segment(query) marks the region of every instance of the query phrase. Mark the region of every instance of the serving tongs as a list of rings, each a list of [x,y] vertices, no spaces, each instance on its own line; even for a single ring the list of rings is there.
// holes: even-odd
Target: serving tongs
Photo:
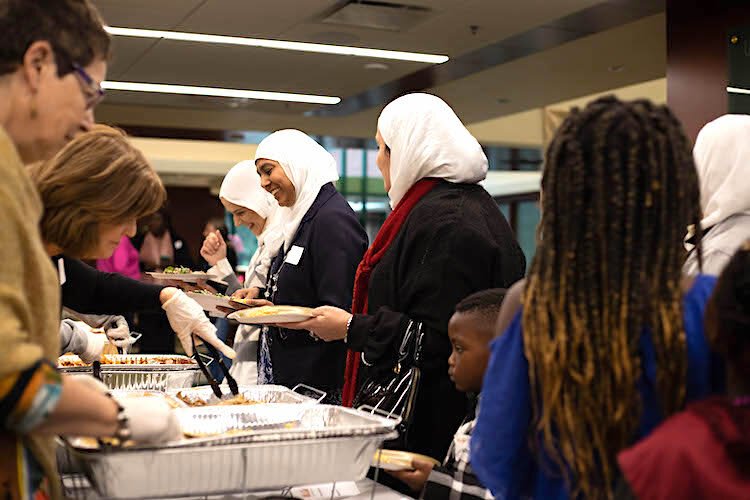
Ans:
[[[206,365],[203,361],[201,355],[196,355],[195,358],[201,371],[206,378],[216,398],[209,400],[209,403],[215,403],[222,400],[227,400],[239,395],[239,388],[237,382],[231,375],[228,368],[224,362],[220,353],[210,344],[206,342],[205,345],[214,361],[218,363],[224,375],[230,390],[231,394],[223,394],[219,383],[211,374]],[[192,335],[192,341],[193,351],[198,354],[196,343],[196,337]]]

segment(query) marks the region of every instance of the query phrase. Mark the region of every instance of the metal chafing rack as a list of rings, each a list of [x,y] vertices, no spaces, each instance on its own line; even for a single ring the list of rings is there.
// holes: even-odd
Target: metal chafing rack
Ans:
[[[343,407],[323,405],[268,404],[247,406],[182,408],[175,411],[186,434],[203,436],[168,443],[160,447],[139,447],[108,449],[90,449],[75,440],[69,443],[70,453],[99,494],[107,498],[173,498],[279,489],[294,485],[362,479],[368,470],[373,454],[383,441],[395,437],[395,427],[398,421]]]

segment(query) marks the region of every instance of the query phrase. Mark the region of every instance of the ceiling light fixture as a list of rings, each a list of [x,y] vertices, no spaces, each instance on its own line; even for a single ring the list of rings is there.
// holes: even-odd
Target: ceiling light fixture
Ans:
[[[742,94],[750,94],[750,89],[747,89],[735,87],[727,87],[727,92],[731,93]]]
[[[170,31],[128,28],[105,26],[106,31],[112,35],[185,41],[245,46],[331,54],[419,62],[433,64],[440,64],[449,60],[448,56],[440,55],[366,48],[336,45],[251,38]]]
[[[193,95],[264,100],[305,103],[335,105],[341,101],[340,97],[262,91],[192,86],[145,83],[112,81],[103,81],[102,88],[106,90],[114,90],[172,94]]]

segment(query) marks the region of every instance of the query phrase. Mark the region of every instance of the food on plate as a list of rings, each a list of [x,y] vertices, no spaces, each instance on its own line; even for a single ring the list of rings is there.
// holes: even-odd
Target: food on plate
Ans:
[[[242,304],[249,305],[247,306],[252,306],[255,299],[250,299],[234,297],[230,297],[230,301],[232,302],[236,302]]]
[[[402,470],[413,470],[412,464],[412,460],[415,459],[435,465],[440,465],[439,461],[431,457],[415,453],[397,450],[384,449],[376,452],[373,457],[371,465],[378,466],[384,470],[391,470],[395,471]]]
[[[181,266],[167,266],[169,267],[165,268],[163,272],[166,274],[194,274],[194,271],[187,267]]]
[[[294,306],[285,306],[263,306],[249,309],[245,309],[234,314],[238,317],[246,319],[251,318],[256,318],[286,314],[305,315],[312,317],[312,309],[304,307]]]
[[[245,405],[261,404],[261,401],[247,399],[242,394],[238,394],[229,399],[219,401],[212,406]],[[180,391],[175,396],[189,406],[194,407],[209,406],[209,403],[204,399],[198,396],[191,396]]]
[[[193,293],[198,294],[227,299],[232,299],[228,296],[221,293],[215,292],[213,292],[206,290],[201,289],[201,290],[190,291]]]

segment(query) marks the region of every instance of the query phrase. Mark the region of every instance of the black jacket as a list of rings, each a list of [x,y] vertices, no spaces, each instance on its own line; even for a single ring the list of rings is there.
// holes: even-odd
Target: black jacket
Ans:
[[[329,183],[322,187],[315,201],[303,219],[289,248],[295,245],[304,249],[298,264],[284,263],[285,255],[283,248],[272,263],[268,280],[280,269],[276,292],[269,297],[276,304],[314,307],[329,305],[350,310],[354,278],[357,267],[368,245],[367,235],[344,197]],[[307,332],[272,328],[267,336],[273,371],[273,383],[291,387],[301,382],[329,393],[329,401],[335,401],[340,395],[345,367],[346,345],[341,341],[327,343],[314,340]]]
[[[424,366],[415,413],[415,423],[407,446],[409,450],[425,454],[440,460],[444,457],[454,433],[464,417],[467,403],[464,394],[457,391],[448,376],[448,359],[452,350],[447,333],[448,322],[458,302],[472,293],[490,288],[507,287],[523,277],[525,270],[525,258],[497,204],[481,186],[442,182],[420,200],[413,208],[393,242],[373,271],[369,282],[367,315],[355,315],[351,323],[348,338],[349,346],[356,351],[362,351],[367,361],[375,365],[370,369],[360,364],[360,382],[378,370],[389,370],[394,366],[400,341],[410,319],[424,324],[423,352]]]

